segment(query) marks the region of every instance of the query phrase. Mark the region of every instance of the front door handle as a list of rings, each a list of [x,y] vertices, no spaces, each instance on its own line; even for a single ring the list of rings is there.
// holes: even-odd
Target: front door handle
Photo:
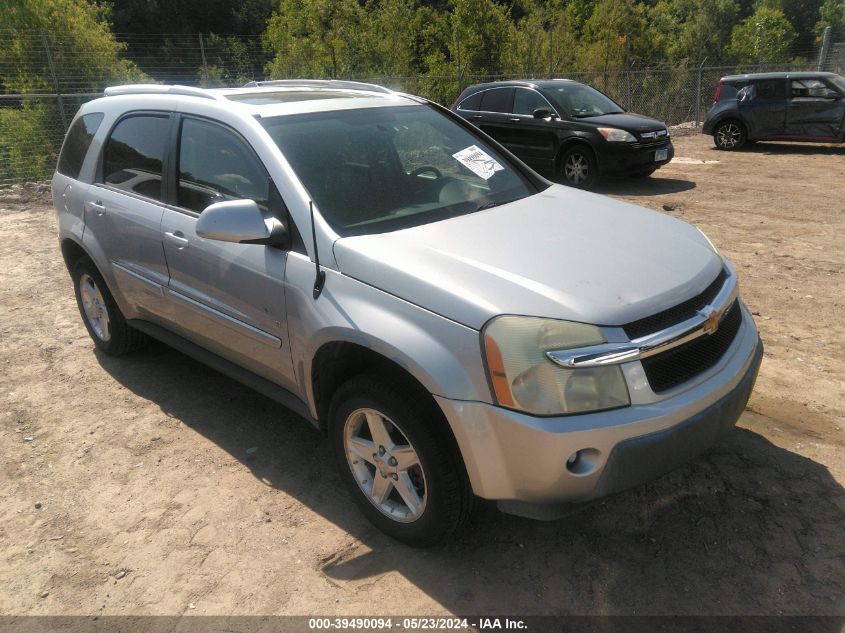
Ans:
[[[483,118],[483,115],[477,114],[478,115],[473,115],[472,118],[476,120],[479,120]]]
[[[106,209],[101,200],[97,200],[96,202],[87,202],[87,208],[92,211],[98,217],[103,217],[106,213]]]
[[[165,239],[175,245],[177,249],[181,250],[189,246],[189,241],[180,230],[175,232],[165,232],[164,235]]]
[[[513,117],[509,119],[509,121],[514,122],[519,122],[522,120],[518,117]]]

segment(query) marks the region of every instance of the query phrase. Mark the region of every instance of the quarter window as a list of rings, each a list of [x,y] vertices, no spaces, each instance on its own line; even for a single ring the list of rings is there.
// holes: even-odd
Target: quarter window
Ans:
[[[228,200],[243,199],[252,199],[262,208],[267,208],[269,195],[269,178],[262,164],[253,151],[238,135],[218,124],[198,119],[187,118],[183,121],[180,137],[178,167],[179,178],[177,195],[179,206],[199,213],[211,204]]]
[[[520,115],[532,115],[535,110],[539,108],[544,108],[551,109],[547,101],[538,93],[529,89],[520,88],[516,89],[513,108],[513,113]]]
[[[93,138],[97,131],[104,117],[103,113],[91,113],[79,117],[70,128],[61,151],[57,168],[57,172],[74,179],[78,179],[84,160]]]
[[[169,116],[133,115],[120,121],[113,131],[105,147],[103,157],[103,182],[118,189],[137,194],[156,200],[162,200],[162,167],[168,135]]]
[[[478,111],[482,108],[480,108],[482,93],[478,92],[462,100],[457,108],[460,110],[474,111]]]

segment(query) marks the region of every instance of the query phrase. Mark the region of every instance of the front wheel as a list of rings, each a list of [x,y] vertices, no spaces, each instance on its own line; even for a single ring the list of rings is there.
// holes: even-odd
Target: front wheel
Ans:
[[[588,189],[594,185],[597,180],[598,174],[597,164],[593,152],[586,146],[582,145],[578,145],[566,151],[561,159],[560,166],[560,174],[565,184],[582,189]]]
[[[412,546],[432,545],[460,528],[469,517],[474,499],[463,467],[449,444],[451,439],[430,405],[397,383],[377,375],[355,377],[340,388],[332,400],[329,416],[329,432],[341,478],[361,511],[381,531]]]
[[[736,120],[728,120],[717,125],[713,132],[714,142],[718,149],[728,151],[734,151],[739,149],[747,142],[747,135],[744,126]]]

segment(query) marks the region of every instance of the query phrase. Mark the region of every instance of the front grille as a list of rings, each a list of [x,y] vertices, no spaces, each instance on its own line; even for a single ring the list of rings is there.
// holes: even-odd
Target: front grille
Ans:
[[[723,268],[719,274],[709,286],[700,294],[682,303],[663,311],[627,324],[622,327],[631,340],[656,332],[695,316],[697,311],[710,304],[722,288],[728,275]]]
[[[735,338],[741,324],[742,317],[738,299],[731,306],[723,318],[718,329],[712,334],[702,336],[690,342],[641,361],[652,390],[657,393],[667,390],[688,380],[714,366],[727,350]]]
[[[631,143],[632,147],[639,149],[640,148],[657,148],[664,147],[669,145],[669,140],[665,138],[656,141],[650,140],[645,141],[641,142]]]

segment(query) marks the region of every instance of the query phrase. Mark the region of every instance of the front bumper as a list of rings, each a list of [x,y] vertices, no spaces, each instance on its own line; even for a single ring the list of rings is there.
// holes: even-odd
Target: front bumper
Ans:
[[[597,147],[597,157],[599,165],[599,169],[602,174],[612,174],[621,175],[640,172],[653,167],[661,167],[669,163],[674,158],[674,148],[671,141],[664,144],[639,147],[624,143],[605,143]],[[655,161],[655,151],[664,149],[668,149],[667,159],[660,161]]]
[[[532,505],[583,502],[640,484],[671,470],[712,445],[723,431],[733,426],[745,407],[762,360],[762,345],[750,315],[743,306],[743,323],[734,341],[721,360],[704,374],[669,392],[664,398],[611,411],[561,417],[536,417],[484,403],[437,399],[456,436],[474,492],[480,497],[500,501],[502,508],[518,514],[537,515],[528,511]],[[577,468],[567,467],[567,458],[577,451],[585,451],[589,458]]]

